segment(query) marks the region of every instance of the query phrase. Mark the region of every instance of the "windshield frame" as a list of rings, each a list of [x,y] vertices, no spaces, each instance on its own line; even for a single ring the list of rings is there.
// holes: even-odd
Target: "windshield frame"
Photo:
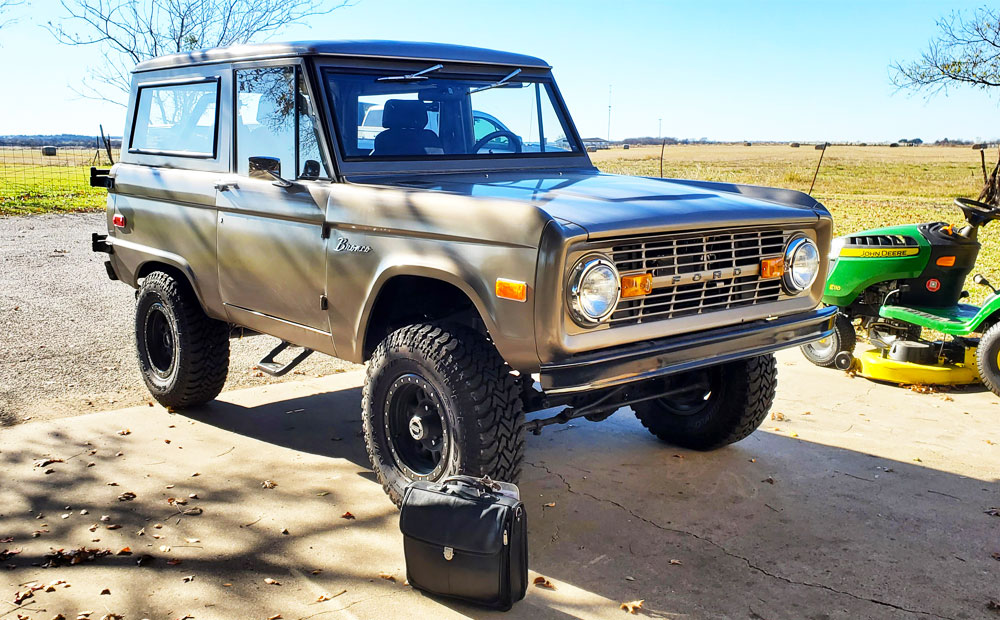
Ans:
[[[433,78],[495,82],[510,74],[513,69],[523,69],[516,77],[516,81],[540,83],[549,95],[553,109],[563,122],[567,141],[574,145],[577,151],[554,151],[519,153],[497,153],[477,155],[459,154],[377,157],[351,156],[346,153],[328,77],[330,73],[379,76],[388,75],[405,75],[427,67],[428,59],[418,59],[388,62],[369,59],[328,58],[317,57],[315,65],[316,79],[324,93],[322,100],[325,108],[324,121],[326,132],[333,144],[331,150],[343,175],[415,172],[443,172],[505,170],[529,168],[593,168],[571,116],[549,69],[448,62],[443,69],[434,72]]]

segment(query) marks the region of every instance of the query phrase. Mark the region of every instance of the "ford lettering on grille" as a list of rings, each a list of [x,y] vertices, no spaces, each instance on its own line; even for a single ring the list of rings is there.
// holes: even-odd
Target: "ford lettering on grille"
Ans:
[[[641,297],[622,299],[609,321],[612,327],[725,310],[778,300],[782,293],[779,279],[760,280],[760,262],[765,258],[781,256],[788,236],[782,229],[755,229],[729,231],[706,231],[643,236],[620,241],[612,247],[611,256],[621,274],[650,273],[653,277],[651,293]]]

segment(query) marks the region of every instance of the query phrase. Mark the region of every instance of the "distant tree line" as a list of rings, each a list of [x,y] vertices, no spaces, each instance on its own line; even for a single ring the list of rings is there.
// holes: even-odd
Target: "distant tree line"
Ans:
[[[76,134],[57,134],[55,135],[0,135],[0,146],[40,147],[45,146],[78,147],[91,147],[98,148],[100,143],[99,137]],[[118,148],[121,143],[121,138],[111,137],[112,147]]]

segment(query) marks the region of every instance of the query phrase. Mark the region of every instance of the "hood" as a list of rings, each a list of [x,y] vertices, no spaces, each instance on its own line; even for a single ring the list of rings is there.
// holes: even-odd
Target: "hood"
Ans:
[[[713,227],[733,227],[774,223],[811,222],[827,212],[821,204],[803,193],[790,190],[720,183],[612,175],[592,171],[544,172],[533,171],[524,173],[470,173],[365,179],[365,183],[459,194],[475,198],[504,199],[533,203],[553,218],[578,225],[592,238],[684,229]]]

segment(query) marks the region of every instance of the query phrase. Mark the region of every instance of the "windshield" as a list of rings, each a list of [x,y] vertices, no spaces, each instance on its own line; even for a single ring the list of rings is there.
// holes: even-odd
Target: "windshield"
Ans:
[[[384,74],[359,74],[327,70],[325,77],[333,106],[344,159],[348,160],[507,157],[527,157],[580,152],[568,128],[568,123],[556,105],[551,83],[513,78],[501,83],[504,74],[482,78],[452,77],[436,73],[423,76],[399,75],[387,80]]]

